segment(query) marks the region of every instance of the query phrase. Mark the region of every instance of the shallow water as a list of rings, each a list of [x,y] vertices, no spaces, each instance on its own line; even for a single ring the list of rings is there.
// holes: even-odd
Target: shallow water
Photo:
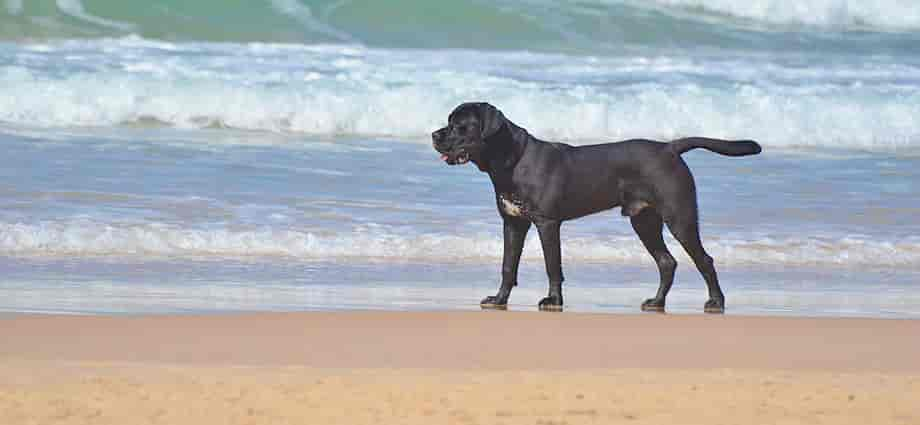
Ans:
[[[487,178],[470,167],[446,167],[426,145],[388,140],[312,140],[299,136],[277,136],[263,144],[221,144],[222,137],[263,137],[224,130],[182,131],[159,129],[118,129],[117,137],[98,131],[50,141],[7,135],[0,215],[0,268],[4,276],[0,309],[14,311],[100,312],[158,312],[242,310],[474,308],[478,299],[495,290],[501,253],[500,225]],[[902,195],[917,192],[917,159],[871,154],[821,156],[808,152],[779,152],[751,159],[734,159],[695,153],[686,156],[698,179],[704,244],[716,259],[733,312],[820,315],[913,316],[920,308],[915,285],[920,254],[916,220],[917,198]],[[579,311],[635,311],[640,301],[654,293],[657,276],[653,263],[617,210],[565,224],[564,251],[569,309]],[[681,265],[670,306],[672,311],[696,311],[704,296],[704,285],[677,243],[668,239]],[[529,308],[546,288],[535,231],[527,243],[522,283],[513,300],[521,309]],[[200,140],[205,133],[214,136],[209,144]]]
[[[148,260],[131,262],[107,259],[4,259],[0,261],[6,280],[0,287],[0,312],[23,312],[69,314],[211,313],[267,311],[342,310],[478,310],[478,300],[495,292],[497,264],[479,264],[396,262],[228,260]],[[727,295],[727,314],[918,318],[917,271],[880,270],[865,271],[753,266],[727,266],[720,269],[723,288]],[[645,266],[574,263],[566,265],[566,311],[637,313],[641,302],[655,293],[658,278],[651,261]],[[679,314],[701,313],[705,295],[705,283],[688,264],[678,269],[677,280],[669,297],[668,312]],[[546,287],[542,262],[532,261],[522,264],[520,285],[513,292],[508,309],[518,311],[536,311],[536,302],[545,295]]]

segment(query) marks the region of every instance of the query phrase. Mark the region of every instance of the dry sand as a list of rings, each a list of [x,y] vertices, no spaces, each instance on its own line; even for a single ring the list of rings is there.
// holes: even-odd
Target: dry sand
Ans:
[[[898,320],[649,315],[608,315],[492,312],[422,313],[347,312],[192,316],[97,317],[16,315],[0,318],[0,424],[351,424],[698,424],[920,424],[920,321]]]

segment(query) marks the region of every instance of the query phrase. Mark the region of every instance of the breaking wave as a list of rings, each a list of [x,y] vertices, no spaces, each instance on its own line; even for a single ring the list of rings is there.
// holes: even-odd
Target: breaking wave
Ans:
[[[287,257],[303,259],[386,260],[445,262],[490,260],[500,260],[502,242],[498,235],[484,234],[457,236],[442,234],[407,235],[396,231],[358,229],[345,233],[314,232],[265,228],[246,230],[185,228],[159,223],[128,225],[103,223],[85,220],[34,224],[0,223],[0,254],[12,256],[84,256],[145,257],[152,256],[207,257]],[[828,237],[744,237],[709,237],[705,242],[708,251],[720,264],[789,266],[914,267],[920,265],[920,238],[909,237],[898,240],[878,240],[854,236]],[[633,235],[616,235],[606,238],[579,237],[565,239],[563,249],[567,261],[645,264],[652,261]],[[542,259],[538,241],[531,237],[524,252],[524,260]],[[689,263],[689,258],[672,242],[673,251],[680,262]]]
[[[602,59],[530,53],[498,54],[353,48],[340,46],[246,45],[179,45],[129,38],[116,41],[33,45],[17,48],[13,64],[0,69],[0,124],[36,128],[101,127],[144,124],[187,128],[218,127],[327,136],[374,135],[422,139],[443,124],[450,109],[464,101],[487,100],[501,108],[507,116],[539,137],[577,143],[640,137],[667,139],[687,135],[756,139],[769,147],[808,147],[898,151],[920,149],[920,65],[864,62],[857,65],[760,63],[746,58],[633,57]],[[57,58],[67,54],[67,69],[59,69]]]

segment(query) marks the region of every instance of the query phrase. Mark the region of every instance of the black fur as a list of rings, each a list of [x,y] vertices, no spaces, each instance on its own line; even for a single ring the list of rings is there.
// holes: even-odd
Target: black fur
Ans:
[[[563,304],[560,232],[562,222],[620,206],[623,216],[629,216],[634,229],[660,269],[660,285],[657,295],[642,304],[643,310],[662,311],[673,280],[676,263],[663,241],[662,231],[665,224],[690,256],[707,283],[709,296],[703,311],[724,312],[725,301],[711,257],[705,252],[699,237],[696,191],[692,174],[680,154],[697,147],[730,156],[754,155],[761,152],[760,145],[751,140],[729,141],[698,137],[684,138],[668,143],[639,139],[611,143],[574,147],[566,144],[541,141],[507,119],[498,109],[487,103],[466,103],[459,106],[450,114],[447,126],[432,134],[434,146],[448,164],[474,163],[491,177],[499,212],[504,221],[504,250],[501,285],[496,295],[485,298],[481,304],[484,308],[502,308],[506,305],[512,289],[517,283],[517,271],[525,237],[531,226],[536,225],[541,240],[549,283],[549,294],[538,304],[542,310],[561,310]]]

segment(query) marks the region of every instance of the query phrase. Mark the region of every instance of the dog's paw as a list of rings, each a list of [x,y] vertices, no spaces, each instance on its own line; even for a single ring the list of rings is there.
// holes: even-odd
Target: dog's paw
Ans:
[[[665,299],[652,298],[644,301],[641,306],[641,311],[654,312],[665,312]]]
[[[497,309],[502,310],[507,309],[507,297],[492,296],[488,296],[480,302],[480,307],[483,309]]]
[[[538,307],[540,311],[553,311],[558,312],[563,310],[563,301],[561,297],[556,296],[554,297],[548,297],[544,298],[538,303]]]
[[[725,308],[724,305],[724,300],[720,299],[710,299],[705,303],[704,308],[704,313],[720,314],[724,313]]]

